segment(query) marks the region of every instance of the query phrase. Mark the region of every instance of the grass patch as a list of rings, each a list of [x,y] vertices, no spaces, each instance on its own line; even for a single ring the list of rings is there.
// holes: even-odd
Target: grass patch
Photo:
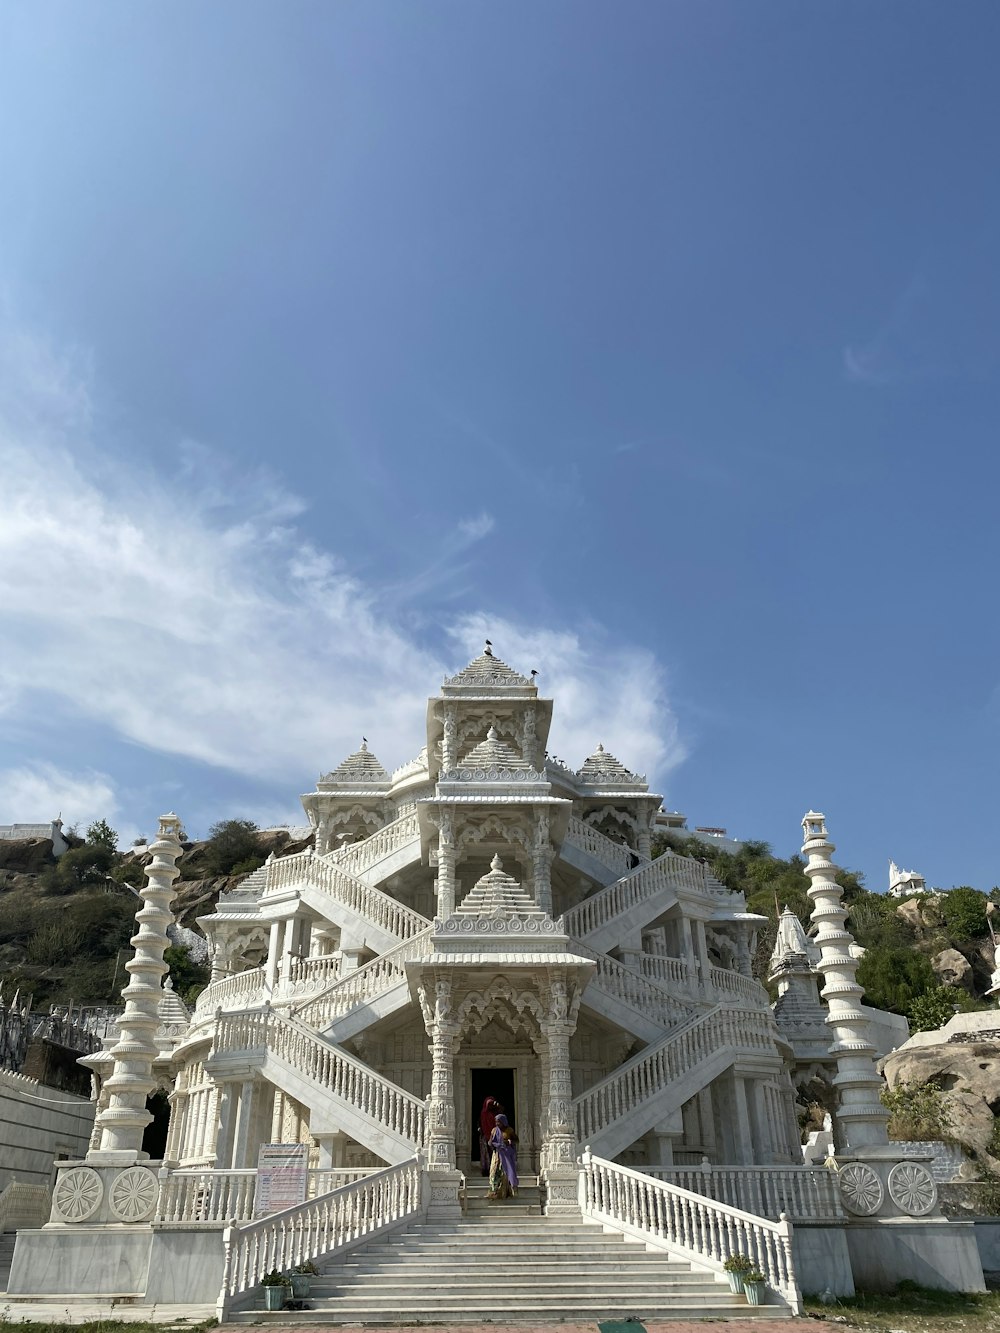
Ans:
[[[815,1296],[805,1297],[805,1312],[810,1316],[832,1322],[846,1323],[856,1328],[911,1333],[941,1333],[945,1330],[966,1329],[1000,1329],[1000,1293],[959,1293],[924,1287],[904,1279],[892,1293],[861,1292],[854,1296],[839,1298],[834,1305],[823,1305]]]

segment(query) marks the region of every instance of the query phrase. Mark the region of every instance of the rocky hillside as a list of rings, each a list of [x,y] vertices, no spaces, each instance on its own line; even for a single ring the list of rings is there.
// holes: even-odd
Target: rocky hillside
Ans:
[[[844,870],[838,875],[850,913],[847,923],[866,952],[857,974],[869,1004],[907,1016],[912,1030],[936,1028],[956,1011],[989,1007],[985,996],[994,966],[990,918],[1000,911],[1000,889],[987,894],[968,886],[942,893],[927,893],[902,902],[867,890],[860,875]],[[657,851],[668,845],[678,852],[708,860],[716,876],[730,888],[744,891],[750,910],[768,917],[769,928],[762,932],[755,966],[759,978],[765,979],[776,930],[777,913],[787,904],[808,929],[811,909],[802,857],[773,857],[766,843],[748,842],[735,854],[724,852],[695,839],[671,837],[658,843]]]
[[[0,984],[8,1002],[16,989],[32,997],[36,1010],[53,1003],[103,1004],[116,1001],[127,976],[123,966],[131,955],[129,941],[135,930],[136,886],[141,885],[149,854],[143,847],[117,852],[113,831],[104,826],[103,841],[74,839],[72,849],[56,861],[50,841],[0,842]],[[283,855],[304,849],[306,842],[292,842],[287,831],[258,831],[246,821],[229,821],[216,827],[215,836],[201,842],[186,842],[178,866],[182,873],[175,886],[175,910],[179,924],[196,929],[196,918],[211,911],[218,897],[263,863],[269,852]],[[184,999],[192,1000],[208,979],[208,969],[192,960],[185,949],[172,947],[167,955],[175,985]]]

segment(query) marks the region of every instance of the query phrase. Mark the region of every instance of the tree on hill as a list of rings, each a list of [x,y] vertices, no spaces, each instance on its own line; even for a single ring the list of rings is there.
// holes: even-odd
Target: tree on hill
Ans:
[[[113,853],[117,851],[118,834],[103,818],[94,822],[88,827],[86,835],[86,844],[104,848]]]
[[[956,941],[966,941],[980,938],[988,933],[987,915],[986,911],[988,900],[985,894],[969,886],[962,886],[953,889],[943,896],[940,910],[944,922],[949,932]]]
[[[260,855],[257,841],[258,827],[253,821],[244,819],[230,819],[216,823],[209,831],[209,838],[204,851],[204,864],[211,874],[222,876],[237,873],[247,873],[258,868],[264,863],[264,857]]]

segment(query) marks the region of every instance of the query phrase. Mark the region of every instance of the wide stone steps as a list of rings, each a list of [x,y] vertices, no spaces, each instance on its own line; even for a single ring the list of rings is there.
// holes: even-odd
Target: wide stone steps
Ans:
[[[619,1319],[723,1319],[757,1314],[710,1271],[697,1269],[685,1260],[626,1241],[624,1237],[570,1217],[540,1217],[537,1187],[530,1176],[515,1199],[493,1202],[485,1200],[485,1181],[470,1180],[466,1215],[442,1224],[423,1223],[360,1247],[313,1278],[306,1309],[268,1313],[256,1308],[231,1315],[233,1321],[281,1324],[464,1324],[499,1321],[512,1324]],[[758,1307],[770,1317],[787,1315],[785,1306]]]

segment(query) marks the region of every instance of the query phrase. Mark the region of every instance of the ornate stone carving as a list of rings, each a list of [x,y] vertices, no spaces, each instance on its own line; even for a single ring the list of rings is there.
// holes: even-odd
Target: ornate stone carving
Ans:
[[[893,1167],[888,1176],[887,1184],[891,1199],[903,1211],[914,1216],[922,1216],[933,1211],[937,1201],[937,1187],[929,1171],[922,1164],[910,1162],[900,1162]]]
[[[122,1171],[112,1182],[109,1193],[109,1207],[112,1214],[124,1222],[141,1222],[149,1220],[154,1212],[157,1198],[158,1186],[156,1177],[150,1168],[135,1166]]]
[[[840,1169],[840,1187],[845,1206],[852,1214],[865,1216],[876,1214],[884,1201],[884,1191],[882,1183],[874,1169],[863,1163],[849,1163]]]
[[[71,1223],[79,1223],[87,1220],[97,1212],[103,1198],[104,1188],[99,1173],[91,1167],[77,1167],[60,1173],[53,1195],[53,1210],[61,1220]]]

